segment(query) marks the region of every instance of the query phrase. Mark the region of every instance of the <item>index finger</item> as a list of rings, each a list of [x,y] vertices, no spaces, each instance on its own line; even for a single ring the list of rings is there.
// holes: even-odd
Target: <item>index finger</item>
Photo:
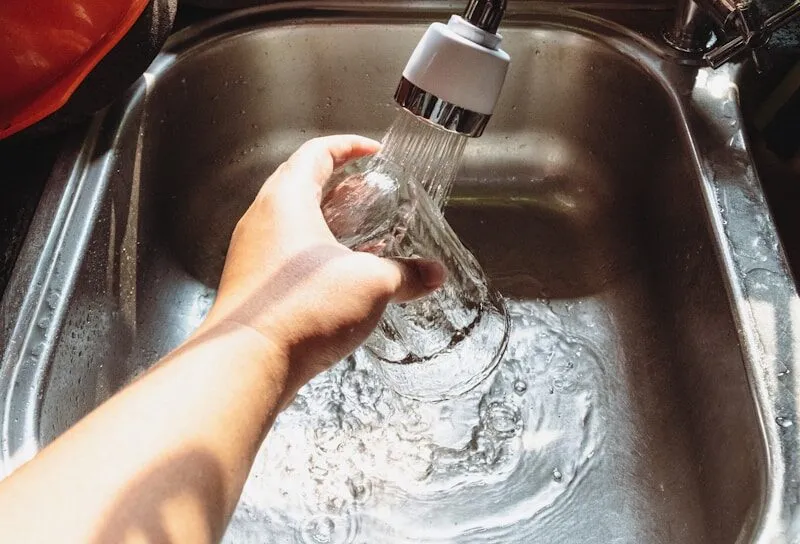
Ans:
[[[380,143],[371,139],[355,135],[337,135],[312,139],[304,144],[287,160],[286,165],[291,174],[286,178],[294,184],[310,183],[316,196],[319,197],[322,188],[329,179],[334,170],[349,161],[377,152],[380,148]]]
[[[294,229],[296,233],[305,232],[319,235],[332,236],[320,208],[322,189],[336,168],[351,160],[374,153],[379,150],[380,144],[374,140],[354,135],[342,135],[318,138],[311,140],[302,145],[289,159],[278,168],[262,187],[256,199],[257,206],[268,206],[269,216],[274,218],[288,228]]]

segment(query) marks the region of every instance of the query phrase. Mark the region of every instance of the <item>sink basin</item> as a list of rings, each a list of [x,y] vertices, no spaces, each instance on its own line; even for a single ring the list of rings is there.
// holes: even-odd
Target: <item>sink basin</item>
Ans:
[[[279,420],[252,474],[225,541],[234,542],[625,542],[670,543],[791,542],[798,537],[796,364],[794,330],[798,325],[798,298],[754,171],[736,97],[737,65],[714,71],[676,65],[656,42],[597,15],[520,5],[504,22],[504,43],[514,62],[501,102],[484,137],[470,143],[446,216],[507,300],[513,321],[508,351],[498,371],[476,390],[451,406],[411,404],[374,385],[369,414],[361,416],[363,388],[351,384],[373,378],[355,363],[346,361],[312,384]],[[446,16],[438,7],[424,12],[390,3],[374,10],[361,4],[300,2],[274,5],[225,16],[177,34],[128,96],[74,138],[52,175],[0,310],[0,474],[9,473],[189,335],[210,308],[232,228],[270,172],[308,137],[351,131],[378,138],[395,114],[390,97],[405,61],[428,22]],[[339,455],[356,443],[375,461],[391,429],[403,427],[379,467],[361,468],[358,485],[320,433],[335,413]],[[447,459],[476,459],[477,437],[490,443],[494,457],[457,484],[441,475],[464,467]],[[424,467],[410,489],[390,474],[416,454]],[[318,505],[319,485],[333,486],[341,478],[351,491]],[[643,11],[625,16],[651,22],[659,13]],[[307,446],[318,452],[305,457],[288,452]],[[284,478],[280,493],[270,487],[277,472]],[[376,417],[384,403],[391,416]],[[299,507],[287,515],[282,502]]]

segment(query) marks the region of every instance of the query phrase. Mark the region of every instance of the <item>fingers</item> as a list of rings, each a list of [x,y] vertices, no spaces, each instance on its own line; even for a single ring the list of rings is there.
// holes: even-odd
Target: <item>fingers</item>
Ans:
[[[377,152],[380,148],[380,143],[370,139],[354,135],[338,135],[312,139],[304,144],[287,160],[287,166],[293,178],[292,183],[309,184],[307,188],[313,188],[315,193],[319,197],[320,191],[335,169],[347,162]]]
[[[370,139],[353,135],[343,135],[319,138],[308,141],[274,172],[262,187],[256,200],[256,206],[261,214],[295,234],[298,239],[304,234],[319,238],[333,238],[323,217],[320,206],[322,188],[329,179],[335,168],[351,160],[374,153],[380,148],[380,144]]]
[[[390,299],[395,302],[406,302],[427,295],[441,286],[446,278],[446,270],[442,264],[434,260],[420,259],[381,259],[389,282]]]

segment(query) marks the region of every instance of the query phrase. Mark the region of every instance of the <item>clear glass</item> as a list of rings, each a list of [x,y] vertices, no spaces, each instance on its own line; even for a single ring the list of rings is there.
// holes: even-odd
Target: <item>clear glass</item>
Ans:
[[[383,149],[378,154],[349,163],[335,172],[324,191],[322,208],[329,225],[339,241],[352,249],[389,257],[437,259],[447,267],[448,275],[445,284],[435,292],[419,300],[388,307],[378,328],[355,355],[356,359],[372,361],[375,369],[398,393],[418,399],[439,400],[462,394],[481,382],[497,365],[505,349],[508,325],[502,298],[491,289],[476,259],[463,245],[447,223],[439,207],[446,200],[464,148],[463,137],[448,133],[402,112],[384,140]]]

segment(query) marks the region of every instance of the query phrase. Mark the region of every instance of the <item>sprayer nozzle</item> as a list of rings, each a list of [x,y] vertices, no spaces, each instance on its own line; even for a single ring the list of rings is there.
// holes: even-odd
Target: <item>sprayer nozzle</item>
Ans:
[[[415,115],[450,130],[473,137],[480,136],[493,112],[500,94],[511,58],[499,47],[502,39],[496,32],[505,10],[506,1],[471,0],[463,17],[453,15],[447,24],[435,23],[430,26],[410,57],[394,97],[398,104]]]
[[[505,12],[507,0],[470,0],[465,10],[463,18],[468,22],[488,32],[496,33],[499,27]]]

